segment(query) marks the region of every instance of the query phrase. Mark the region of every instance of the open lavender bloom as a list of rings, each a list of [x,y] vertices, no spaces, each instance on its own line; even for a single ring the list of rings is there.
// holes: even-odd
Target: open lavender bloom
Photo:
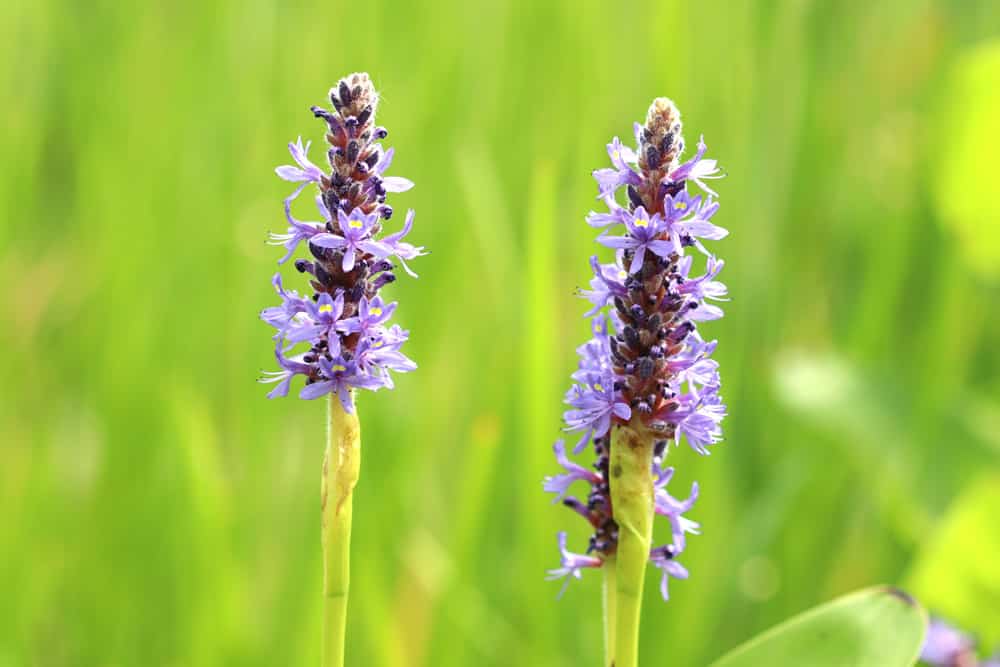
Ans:
[[[348,412],[353,412],[352,388],[376,389],[394,386],[389,372],[408,372],[417,366],[399,350],[408,337],[408,332],[387,322],[398,304],[384,302],[378,290],[396,279],[394,259],[413,275],[404,261],[425,254],[423,249],[400,240],[412,229],[413,211],[409,211],[401,230],[380,236],[393,211],[385,202],[387,193],[407,191],[414,184],[405,178],[384,176],[392,161],[393,149],[385,150],[379,142],[387,136],[387,130],[374,124],[378,96],[367,74],[357,73],[344,78],[329,93],[333,111],[314,106],[311,111],[326,123],[328,173],[308,159],[309,144],[299,140],[288,145],[294,164],[275,169],[281,179],[300,184],[283,203],[289,230],[283,234],[271,234],[271,243],[287,250],[279,265],[293,256],[304,243],[310,257],[295,260],[296,270],[310,276],[311,296],[305,297],[284,288],[278,273],[273,281],[282,304],[264,310],[260,317],[275,329],[276,355],[281,371],[266,373],[261,382],[278,382],[268,397],[286,396],[295,375],[302,375],[306,383],[299,396],[311,400],[335,392]],[[291,213],[292,203],[310,183],[318,187],[315,202],[321,221],[311,222],[298,221]],[[293,354],[293,347],[308,346]]]
[[[561,567],[550,571],[551,577],[580,576],[582,567],[598,567],[617,552],[618,530],[607,479],[612,426],[633,423],[657,441],[653,466],[655,513],[668,519],[671,541],[650,550],[649,562],[662,571],[661,593],[666,600],[668,580],[688,578],[688,572],[676,559],[685,550],[687,534],[696,534],[700,526],[683,515],[692,508],[699,490],[696,483],[687,499],[677,500],[665,490],[674,470],[662,465],[669,443],[683,440],[701,455],[722,438],[720,423],[726,413],[721,397],[717,362],[712,359],[716,341],[707,342],[698,334],[699,323],[720,318],[724,312],[712,302],[726,299],[726,287],[716,279],[724,263],[712,255],[702,242],[724,238],[728,232],[711,221],[720,206],[704,181],[721,177],[715,160],[704,159],[706,145],[700,141],[695,155],[685,162],[679,161],[684,148],[679,111],[669,99],[659,98],[652,103],[644,125],[635,124],[636,149],[625,147],[617,137],[607,146],[612,167],[593,172],[608,213],[591,212],[587,224],[601,230],[598,243],[615,250],[614,262],[603,265],[596,256],[590,259],[594,277],[581,295],[592,304],[593,338],[578,349],[580,362],[567,395],[566,430],[582,434],[572,450],[578,455],[592,444],[596,458],[591,471],[569,460],[561,440],[554,449],[563,473],[546,478],[544,488],[588,521],[594,531],[584,557],[566,551],[565,534],[560,534]],[[585,501],[567,493],[577,483],[586,484]]]

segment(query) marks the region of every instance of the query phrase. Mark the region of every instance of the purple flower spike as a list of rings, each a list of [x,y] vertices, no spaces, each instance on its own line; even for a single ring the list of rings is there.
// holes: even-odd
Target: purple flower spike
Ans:
[[[579,455],[591,444],[596,458],[591,469],[570,460],[562,440],[553,446],[561,473],[544,478],[544,489],[588,522],[593,530],[585,557],[566,552],[565,533],[560,533],[561,568],[550,573],[557,577],[579,576],[583,567],[598,567],[617,552],[618,530],[608,484],[612,428],[626,424],[655,443],[652,477],[655,515],[664,517],[669,527],[669,542],[650,551],[650,562],[662,571],[661,594],[667,600],[669,579],[687,579],[688,571],[676,560],[687,547],[687,536],[700,533],[700,525],[686,516],[697,500],[700,488],[693,482],[688,497],[676,497],[666,490],[675,469],[662,465],[671,443],[683,442],[700,455],[722,439],[721,423],[725,415],[718,364],[712,357],[718,344],[702,339],[698,327],[725,315],[716,303],[727,299],[728,289],[718,278],[725,264],[704,246],[729,234],[713,220],[720,206],[705,182],[722,176],[715,160],[705,158],[706,146],[701,140],[693,157],[682,164],[684,142],[679,111],[669,99],[657,98],[650,107],[644,124],[634,124],[636,148],[626,147],[617,137],[607,147],[612,167],[595,170],[599,198],[607,205],[607,212],[589,212],[587,224],[599,230],[598,243],[615,251],[611,263],[592,256],[589,288],[578,291],[591,305],[592,337],[577,349],[579,363],[566,396],[565,431],[582,433],[572,452]],[[566,496],[571,485],[590,486],[585,500]],[[707,194],[689,193],[689,182]]]
[[[409,333],[389,322],[398,304],[385,302],[378,291],[396,279],[392,257],[398,258],[408,274],[415,275],[404,262],[426,254],[423,249],[401,240],[412,230],[413,214],[410,210],[400,231],[384,233],[393,210],[386,202],[387,193],[405,192],[414,185],[406,178],[385,176],[395,153],[379,143],[388,133],[374,122],[379,98],[367,74],[359,73],[343,78],[329,93],[334,110],[312,107],[313,115],[325,121],[328,169],[319,167],[308,159],[309,142],[303,145],[301,138],[288,146],[294,164],[277,167],[277,176],[300,185],[284,202],[287,233],[270,235],[270,244],[283,246],[286,252],[278,263],[287,262],[304,245],[309,255],[294,261],[295,269],[308,275],[313,294],[303,296],[284,288],[279,274],[272,281],[282,302],[261,312],[261,318],[275,329],[276,355],[280,370],[265,373],[261,381],[278,384],[267,397],[287,396],[294,376],[302,375],[306,383],[299,396],[310,400],[333,392],[349,412],[353,410],[353,389],[375,390],[393,387],[392,373],[413,371],[417,365],[400,351]],[[293,215],[291,206],[303,189],[311,184],[316,186],[315,204],[323,222],[302,222]],[[304,346],[297,354],[292,348]]]

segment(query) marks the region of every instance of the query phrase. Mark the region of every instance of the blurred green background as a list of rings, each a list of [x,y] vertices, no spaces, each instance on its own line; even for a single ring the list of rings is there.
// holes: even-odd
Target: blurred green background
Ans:
[[[703,327],[720,341],[728,439],[708,459],[677,449],[678,490],[698,478],[703,495],[693,515],[705,528],[684,556],[693,578],[673,584],[668,605],[657,599],[651,573],[642,644],[648,664],[698,666],[794,612],[861,585],[895,581],[990,642],[1000,642],[1000,214],[997,180],[1000,148],[1000,5],[992,0],[845,2],[594,3],[569,1],[294,3],[234,2],[127,3],[6,0],[0,8],[0,115],[0,350],[0,666],[305,665],[318,663],[320,616],[319,477],[323,446],[324,402],[267,401],[255,377],[273,364],[270,331],[256,315],[275,299],[269,282],[280,252],[264,243],[267,231],[284,228],[280,201],[291,189],[273,174],[294,137],[322,139],[322,124],[307,111],[342,74],[369,70],[384,96],[378,115],[398,153],[392,173],[415,179],[417,188],[390,200],[397,210],[417,209],[413,239],[434,251],[414,264],[421,277],[390,287],[420,372],[399,378],[396,390],[361,397],[365,460],[356,499],[349,653],[350,665],[597,665],[600,661],[599,574],[574,583],[560,602],[543,572],[557,563],[555,531],[567,527],[573,544],[584,544],[586,525],[542,493],[576,346],[588,333],[575,287],[586,284],[595,233],[582,222],[597,193],[589,172],[607,163],[604,145],[615,134],[628,138],[653,96],[669,95],[682,107],[689,146],[701,133],[730,176],[717,184],[730,237],[716,244],[733,297],[724,320]]]

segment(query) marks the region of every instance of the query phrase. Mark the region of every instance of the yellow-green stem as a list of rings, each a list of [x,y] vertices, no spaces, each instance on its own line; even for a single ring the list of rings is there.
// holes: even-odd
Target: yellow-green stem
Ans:
[[[603,567],[604,572],[603,593],[605,659],[603,664],[607,667],[614,664],[616,648],[615,646],[616,626],[616,559],[613,555],[605,559]]]
[[[350,545],[353,490],[358,480],[360,465],[360,427],[356,410],[351,415],[345,411],[337,395],[332,393],[329,400],[328,435],[323,470],[321,490],[322,506],[322,539],[324,555],[324,607],[322,661],[323,667],[343,667],[344,653],[350,572]]]
[[[616,558],[616,627],[614,667],[637,667],[640,618],[645,571],[650,549],[654,504],[652,466],[654,443],[650,433],[636,420],[627,425],[614,427],[612,433],[609,470],[613,514],[619,530]]]

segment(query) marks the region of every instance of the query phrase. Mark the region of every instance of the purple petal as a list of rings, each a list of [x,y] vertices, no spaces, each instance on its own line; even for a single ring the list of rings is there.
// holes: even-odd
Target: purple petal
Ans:
[[[324,381],[307,385],[300,391],[299,398],[307,400],[313,400],[331,392],[335,389],[335,383],[332,381]]]
[[[387,192],[398,193],[407,191],[414,187],[414,183],[408,179],[401,177],[383,177],[383,187]]]
[[[306,181],[310,180],[309,176],[302,169],[288,165],[284,165],[276,168],[275,171],[278,176],[284,180],[292,182]]]
[[[346,242],[343,237],[333,234],[323,233],[315,236],[310,239],[310,242],[318,247],[334,249],[339,249],[346,246]]]

